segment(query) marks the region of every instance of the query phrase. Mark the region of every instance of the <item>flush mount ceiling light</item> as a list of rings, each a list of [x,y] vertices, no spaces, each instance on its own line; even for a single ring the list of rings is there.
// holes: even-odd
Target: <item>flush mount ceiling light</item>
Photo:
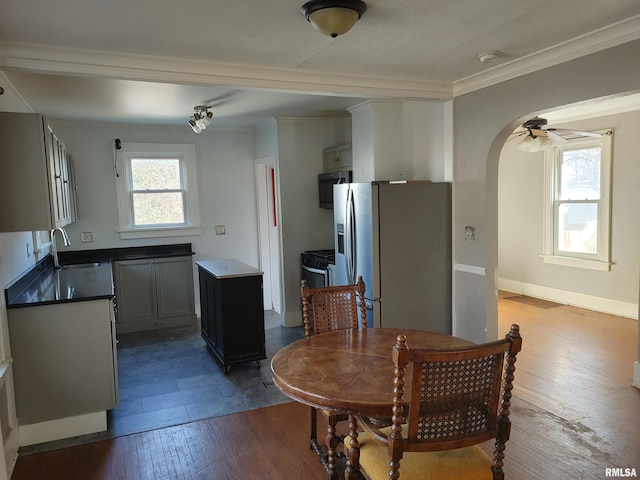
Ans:
[[[191,127],[195,133],[200,133],[206,129],[210,125],[213,113],[208,111],[209,107],[205,106],[195,106],[194,109],[195,113],[189,119],[188,123]]]
[[[334,38],[347,32],[351,29],[368,8],[362,0],[312,0],[301,6],[301,12],[310,23],[319,31],[324,34]]]

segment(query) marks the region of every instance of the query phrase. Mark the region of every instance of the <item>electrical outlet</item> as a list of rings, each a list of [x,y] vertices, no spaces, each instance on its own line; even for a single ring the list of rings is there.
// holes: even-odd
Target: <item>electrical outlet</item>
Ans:
[[[216,235],[225,235],[226,233],[226,226],[224,225],[219,225],[215,226],[215,231]]]
[[[475,239],[475,227],[471,226],[465,226],[465,240],[470,241],[476,240]]]
[[[92,232],[81,232],[81,242],[84,243],[92,243],[93,241]]]

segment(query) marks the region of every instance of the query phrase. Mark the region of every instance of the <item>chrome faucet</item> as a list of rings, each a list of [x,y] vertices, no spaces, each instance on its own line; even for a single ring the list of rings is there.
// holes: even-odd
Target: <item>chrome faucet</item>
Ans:
[[[55,236],[56,231],[59,231],[62,235],[63,241],[65,246],[70,246],[71,244],[67,232],[62,227],[58,227],[51,230],[50,234],[52,247],[51,251],[54,261],[54,267],[59,269],[59,264],[57,248]]]

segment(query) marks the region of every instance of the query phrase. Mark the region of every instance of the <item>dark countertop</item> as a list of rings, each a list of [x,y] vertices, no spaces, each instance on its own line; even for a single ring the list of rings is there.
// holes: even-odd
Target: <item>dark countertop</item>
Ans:
[[[31,270],[8,286],[5,290],[7,309],[51,304],[113,298],[115,294],[111,261],[193,255],[191,244],[174,244],[157,246],[59,252],[59,262],[62,266],[83,264],[82,268],[69,268],[55,269],[50,255],[34,266]]]
[[[91,263],[81,266],[85,268],[55,269],[49,255],[44,261],[40,263],[31,271],[5,290],[7,309],[50,304],[113,298],[114,290],[111,262]]]
[[[194,255],[190,242],[185,244],[178,244],[136,247],[131,247],[104,249],[58,252],[59,261],[61,265],[67,264],[115,261],[140,259],[182,256]]]

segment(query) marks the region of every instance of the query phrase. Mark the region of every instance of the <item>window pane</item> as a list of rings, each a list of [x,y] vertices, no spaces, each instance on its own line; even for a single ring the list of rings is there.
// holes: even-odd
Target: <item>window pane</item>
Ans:
[[[172,192],[168,193],[133,193],[134,225],[151,225],[174,224],[180,224],[185,223],[183,194],[180,192]]]
[[[559,214],[558,223],[558,250],[568,252],[591,254],[597,254],[598,220],[598,203],[561,203],[558,210]]]
[[[155,190],[170,189],[181,189],[180,164],[179,159],[133,158],[131,161],[132,186],[134,190],[144,190],[151,189]]]
[[[564,150],[561,155],[559,177],[560,177],[559,192],[559,198],[562,200],[595,200],[600,199],[600,165],[601,151],[600,147],[571,150]]]

